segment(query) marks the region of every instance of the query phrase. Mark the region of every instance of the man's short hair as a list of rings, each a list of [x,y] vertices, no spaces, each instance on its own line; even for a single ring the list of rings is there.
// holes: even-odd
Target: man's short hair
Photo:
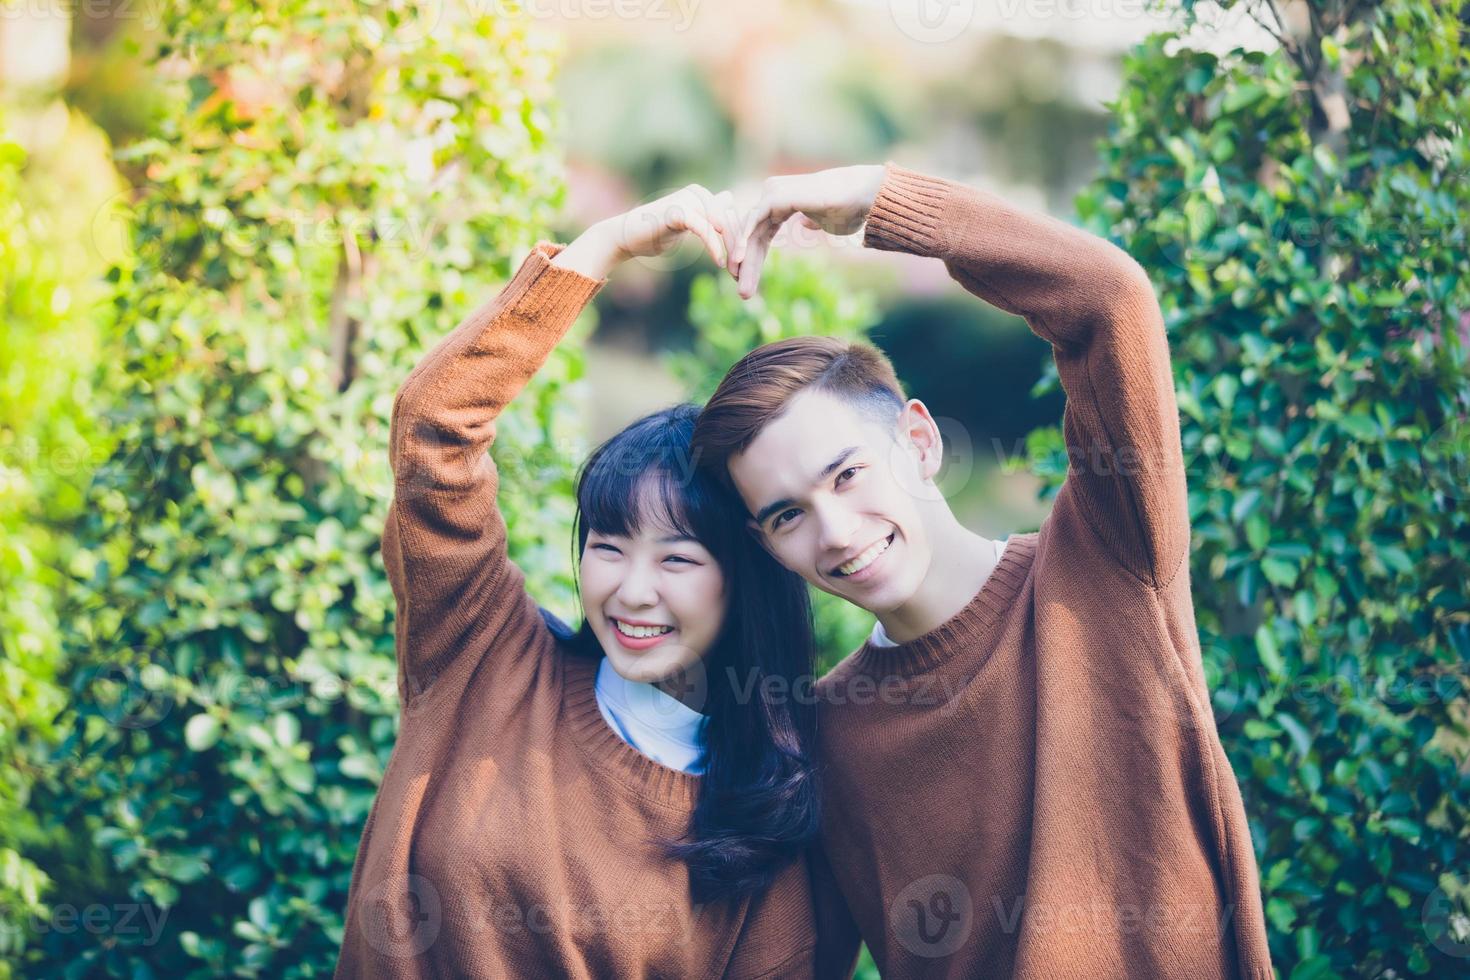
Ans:
[[[727,463],[730,457],[745,451],[767,425],[781,415],[797,395],[808,390],[825,392],[845,401],[872,420],[885,426],[895,423],[905,403],[903,391],[887,355],[872,345],[831,337],[805,336],[768,343],[750,352],[728,371],[696,422],[692,445],[698,462],[728,480]]]

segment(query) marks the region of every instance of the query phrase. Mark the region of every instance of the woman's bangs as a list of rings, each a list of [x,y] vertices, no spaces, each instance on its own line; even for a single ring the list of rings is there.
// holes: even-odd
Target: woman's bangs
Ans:
[[[687,495],[688,481],[680,481],[676,475],[662,467],[631,472],[615,467],[594,466],[587,473],[582,486],[581,512],[588,529],[598,534],[631,537],[649,527],[701,540],[690,517],[691,503]]]

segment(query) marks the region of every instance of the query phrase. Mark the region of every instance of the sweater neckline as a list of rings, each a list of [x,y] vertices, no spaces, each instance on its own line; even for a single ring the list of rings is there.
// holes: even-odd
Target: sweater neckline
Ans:
[[[599,663],[594,680],[594,692],[605,721],[626,742],[643,754],[671,768],[698,774],[702,769],[702,756],[706,743],[704,732],[709,718],[649,683],[629,680],[619,675],[605,655]],[[673,759],[687,760],[683,764],[675,763]]]
[[[607,723],[597,703],[595,681],[600,659],[564,653],[562,657],[566,680],[565,710],[568,723],[579,744],[601,771],[648,799],[690,813],[697,800],[701,777],[665,766],[647,757],[624,741]]]
[[[1035,554],[1039,532],[1011,535],[997,564],[975,596],[953,616],[930,631],[897,646],[878,646],[867,638],[854,656],[854,668],[871,676],[887,675],[913,676],[938,668],[959,650],[971,648],[989,636],[1002,613],[1012,604],[1029,574]]]

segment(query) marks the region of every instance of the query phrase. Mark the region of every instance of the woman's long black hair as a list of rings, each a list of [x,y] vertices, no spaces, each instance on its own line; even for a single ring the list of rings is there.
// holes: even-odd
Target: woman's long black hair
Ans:
[[[698,406],[683,404],[644,416],[595,449],[578,473],[574,558],[579,559],[590,533],[632,535],[649,519],[695,538],[711,553],[724,574],[729,604],[719,638],[703,659],[707,691],[703,712],[707,715],[705,769],[688,836],[666,843],[671,855],[687,863],[695,901],[705,901],[759,891],[815,837],[819,823],[819,795],[812,757],[815,712],[812,695],[815,655],[810,599],[804,579],[777,564],[746,528],[747,511],[734,491],[698,471],[690,450]],[[601,655],[601,648],[587,621],[585,617],[571,644],[588,655]]]

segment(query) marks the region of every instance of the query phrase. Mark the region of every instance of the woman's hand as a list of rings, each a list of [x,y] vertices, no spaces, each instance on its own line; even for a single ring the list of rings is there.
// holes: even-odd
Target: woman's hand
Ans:
[[[747,299],[755,293],[765,257],[777,232],[794,215],[800,215],[799,220],[804,227],[837,235],[853,234],[864,224],[886,174],[884,165],[859,165],[831,169],[805,174],[775,176],[765,179],[759,199],[742,221],[744,233],[733,249],[732,272],[738,276],[740,296]]]
[[[592,225],[552,259],[552,264],[569,268],[595,279],[605,278],[616,266],[633,257],[654,257],[671,250],[681,242],[685,233],[692,233],[698,238],[716,265],[728,269],[727,258],[736,241],[737,221],[732,197],[729,191],[713,194],[699,184],[691,184],[668,195]]]

